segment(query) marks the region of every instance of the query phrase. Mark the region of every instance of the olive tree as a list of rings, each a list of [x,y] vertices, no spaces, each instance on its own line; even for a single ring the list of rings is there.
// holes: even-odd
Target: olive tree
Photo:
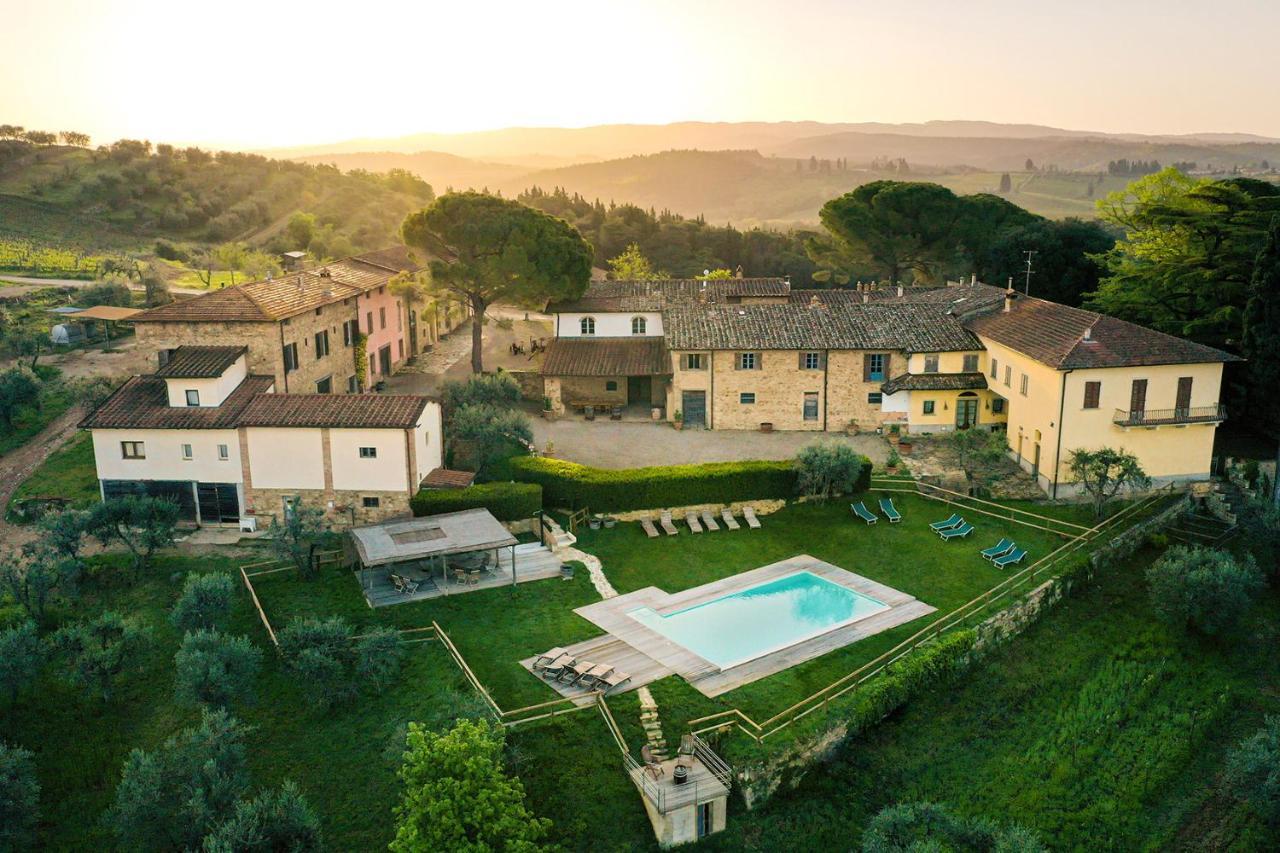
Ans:
[[[1249,804],[1270,826],[1280,825],[1280,716],[1267,716],[1263,727],[1236,745],[1228,755],[1223,775],[1225,786],[1234,797]]]
[[[1251,605],[1254,597],[1264,585],[1262,574],[1250,556],[1238,561],[1228,552],[1199,547],[1176,546],[1170,549],[1155,563],[1145,571],[1151,602],[1158,616],[1175,627],[1189,627],[1207,635],[1217,635],[1225,632],[1235,625]]]
[[[989,430],[974,428],[951,431],[947,436],[946,441],[966,479],[967,492],[972,495],[977,488],[985,488],[995,474],[995,465],[1005,457],[1007,445],[1003,435]]]
[[[326,708],[353,700],[365,687],[377,693],[385,688],[398,673],[401,665],[402,653],[397,632],[389,628],[378,628],[357,639],[351,625],[339,616],[325,619],[304,618],[292,620],[278,635],[280,651],[286,667],[321,706]]]
[[[60,629],[53,637],[54,646],[67,662],[66,677],[70,682],[79,686],[89,694],[109,700],[118,677],[138,665],[140,654],[149,639],[146,631],[115,612],[105,611],[92,620],[72,624]]]
[[[797,487],[802,494],[824,501],[836,494],[848,494],[857,488],[864,469],[868,464],[868,460],[847,444],[835,441],[821,441],[809,445],[800,450],[793,463],[797,473]]]
[[[910,853],[914,851],[1017,851],[1021,853],[1044,853],[1047,849],[1030,830],[1015,824],[1003,825],[984,818],[968,818],[955,814],[943,805],[926,802],[908,802],[889,806],[883,809],[872,819],[863,833],[862,853]]]
[[[235,586],[231,576],[223,572],[203,574],[193,573],[187,575],[183,589],[170,614],[170,621],[180,631],[188,632],[197,630],[223,628],[232,610]]]
[[[10,554],[0,561],[0,584],[27,613],[29,617],[39,623],[44,622],[49,605],[57,599],[68,600],[75,597],[81,568],[78,562],[58,555],[47,549],[31,549],[23,554]]]
[[[179,701],[216,707],[225,707],[234,702],[242,702],[252,698],[255,683],[262,661],[263,654],[247,637],[226,635],[211,629],[198,629],[185,635],[181,645],[174,658],[175,670],[175,696]]]
[[[34,840],[38,817],[40,787],[37,779],[33,754],[28,750],[0,742],[0,850],[13,851],[34,849]]]
[[[264,791],[253,799],[237,803],[234,813],[203,839],[203,853],[269,853],[273,851],[287,851],[291,853],[315,853],[323,848],[319,819],[294,783],[286,779],[277,791]]]
[[[283,522],[278,515],[273,517],[268,529],[272,548],[279,560],[293,564],[302,579],[313,579],[319,572],[313,555],[327,531],[323,510],[318,507],[308,504],[299,497],[284,514]]]
[[[0,631],[0,692],[7,693],[10,703],[14,702],[21,691],[35,681],[45,658],[45,648],[38,635],[36,623],[27,620]]]
[[[1107,503],[1124,490],[1138,490],[1150,487],[1150,479],[1146,474],[1136,456],[1124,451],[1106,447],[1096,450],[1073,450],[1068,457],[1069,468],[1076,482],[1092,500],[1095,518],[1101,519]]]
[[[139,577],[158,549],[172,545],[178,516],[178,505],[172,501],[164,498],[136,495],[130,495],[97,504],[92,508],[86,521],[86,530],[105,546],[115,543],[123,545],[131,554],[134,578]]]

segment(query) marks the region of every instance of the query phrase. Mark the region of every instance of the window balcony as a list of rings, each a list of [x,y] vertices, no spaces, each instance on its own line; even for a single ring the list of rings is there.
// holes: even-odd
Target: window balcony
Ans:
[[[1209,406],[1163,409],[1149,409],[1137,411],[1116,409],[1112,423],[1124,427],[1150,427],[1204,423],[1220,423],[1226,419],[1226,412],[1224,404]]]

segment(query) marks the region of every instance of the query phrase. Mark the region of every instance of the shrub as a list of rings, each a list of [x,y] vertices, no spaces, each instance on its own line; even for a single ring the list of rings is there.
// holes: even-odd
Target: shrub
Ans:
[[[34,836],[38,815],[40,787],[36,775],[33,754],[28,750],[0,742],[0,851],[33,849]]]
[[[245,853],[251,851],[287,851],[291,853],[311,853],[322,849],[320,825],[317,817],[293,782],[286,780],[278,791],[265,791],[253,800],[238,803],[233,815],[204,839],[203,853]]]
[[[233,579],[227,573],[218,572],[206,574],[188,573],[183,589],[170,614],[170,619],[175,628],[182,632],[222,628],[231,612],[235,588]]]
[[[1207,635],[1218,635],[1230,629],[1248,609],[1254,596],[1265,585],[1262,575],[1251,557],[1238,561],[1227,552],[1179,546],[1171,549],[1146,571],[1150,597],[1154,609],[1161,618],[1175,626],[1190,627]]]
[[[568,508],[590,507],[602,511],[617,511],[710,503],[727,503],[743,500],[786,499],[797,492],[797,473],[791,461],[750,461],[608,470],[589,467],[570,462],[542,457],[515,457],[509,463],[515,479],[542,485],[544,505]],[[858,483],[869,482],[869,468]]]
[[[273,550],[279,560],[293,564],[302,579],[313,579],[319,572],[313,557],[314,553],[325,536],[327,529],[323,510],[299,499],[294,501],[289,511],[285,513],[283,523],[278,516],[273,516],[268,530]]]
[[[378,628],[356,641],[351,625],[339,616],[322,619],[309,618],[292,620],[279,634],[280,650],[286,666],[320,705],[327,707],[354,700],[365,685],[377,692],[381,691],[399,671],[402,655],[397,633],[391,628]]]
[[[1250,805],[1269,825],[1280,825],[1280,716],[1268,716],[1263,727],[1237,745],[1228,755],[1224,772],[1225,785],[1232,795]]]
[[[16,700],[19,693],[34,681],[44,661],[45,651],[37,632],[36,624],[28,620],[0,631],[0,692],[7,693],[11,703]]]
[[[1047,849],[1031,831],[1017,825],[1004,826],[983,818],[968,818],[957,815],[942,805],[925,802],[913,802],[889,806],[880,811],[870,822],[863,834],[862,849],[864,853],[908,853],[914,851],[974,850],[1017,851],[1021,853],[1039,853]]]
[[[441,396],[443,408],[447,417],[452,418],[453,414],[464,407],[475,405],[490,405],[502,409],[508,409],[515,406],[521,400],[521,391],[519,383],[508,373],[500,371],[489,375],[473,376],[465,381],[450,381],[443,384]]]
[[[527,445],[533,440],[529,418],[519,411],[501,408],[492,404],[479,403],[464,406],[454,412],[449,426],[450,444],[454,449],[464,449],[480,475],[510,452],[506,449],[512,444]]]
[[[96,619],[67,626],[59,630],[54,637],[54,646],[67,658],[68,668],[66,675],[69,681],[80,686],[89,694],[98,696],[104,700],[109,699],[116,680],[128,670],[135,666],[148,639],[146,631],[114,612],[104,611]]]
[[[251,698],[255,681],[262,662],[262,652],[244,636],[229,636],[210,629],[200,629],[186,634],[174,658],[175,668],[175,694],[179,701],[221,707]]]
[[[543,490],[537,483],[516,483],[496,482],[471,486],[463,489],[431,490],[422,490],[411,499],[411,507],[415,516],[433,515],[476,508],[486,508],[500,521],[512,521],[530,518],[541,510]]]
[[[807,496],[825,500],[834,495],[863,491],[869,484],[871,464],[867,458],[857,453],[847,444],[834,441],[821,441],[807,446],[798,453],[794,461],[797,474],[797,489]]]

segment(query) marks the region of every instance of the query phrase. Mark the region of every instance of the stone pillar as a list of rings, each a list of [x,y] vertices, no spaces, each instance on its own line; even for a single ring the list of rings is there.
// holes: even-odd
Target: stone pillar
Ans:
[[[242,511],[247,514],[255,512],[252,494],[252,484],[249,448],[247,437],[247,429],[239,426],[237,433],[242,473],[243,498]]]
[[[330,429],[326,427],[321,429],[321,437],[323,466],[324,500],[326,504],[325,511],[329,509],[328,504],[334,501],[334,490],[331,455],[331,438]]]

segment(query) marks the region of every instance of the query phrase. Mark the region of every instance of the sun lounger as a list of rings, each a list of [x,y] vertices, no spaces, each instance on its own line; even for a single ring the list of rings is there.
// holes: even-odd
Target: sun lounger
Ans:
[[[740,529],[740,526],[732,512],[728,507],[721,510],[721,515],[724,525],[730,530],[736,530]]]
[[[575,663],[575,658],[566,652],[555,659],[542,664],[534,663],[534,673],[550,679],[559,681],[567,672],[571,670]]]
[[[554,647],[536,658],[533,664],[535,668],[545,665],[560,658],[568,653],[566,649],[561,647]]]
[[[849,505],[854,514],[868,525],[874,524],[878,521],[878,517],[872,513],[867,509],[862,501]]]
[[[563,671],[554,679],[559,682],[571,685],[575,683],[588,671],[597,664],[588,661],[576,662],[571,661],[564,666]]]
[[[937,532],[944,541],[948,541],[955,538],[963,538],[970,534],[974,529],[973,525],[965,522],[955,527]]]
[[[612,665],[603,663],[590,666],[583,665],[587,668],[579,668],[580,673],[578,678],[571,682],[572,685],[580,686],[589,689],[594,689],[598,682],[609,674],[613,672],[614,667]]]
[[[646,535],[650,538],[658,538],[660,535],[651,518],[641,518],[640,523]]]
[[[678,534],[678,530],[675,526],[672,520],[671,512],[665,511],[661,513],[660,520],[661,527],[667,535],[673,536]]]
[[[695,512],[690,511],[686,512],[685,519],[691,531],[696,534],[704,532]]]
[[[956,527],[964,523],[963,517],[954,512],[949,518],[942,521],[931,523],[930,528],[936,532]]]
[[[1027,555],[1026,549],[1017,549],[1006,555],[994,559],[993,564],[998,568],[1002,569],[1008,566],[1016,564],[1022,561]]]
[[[997,544],[979,552],[983,557],[989,560],[993,560],[1006,555],[1015,550],[1016,546],[1013,540],[1006,538],[1002,538]]]
[[[710,510],[704,510],[701,513],[701,519],[704,526],[708,531],[719,531],[719,526]]]
[[[625,673],[614,671],[596,680],[596,685],[608,692],[631,680],[631,676]]]
[[[758,529],[762,526],[756,515],[753,507],[749,506],[743,506],[743,516],[749,528],[754,529]]]
[[[879,507],[881,511],[888,519],[890,523],[899,523],[902,519],[901,515],[894,505],[892,498],[879,498]]]

